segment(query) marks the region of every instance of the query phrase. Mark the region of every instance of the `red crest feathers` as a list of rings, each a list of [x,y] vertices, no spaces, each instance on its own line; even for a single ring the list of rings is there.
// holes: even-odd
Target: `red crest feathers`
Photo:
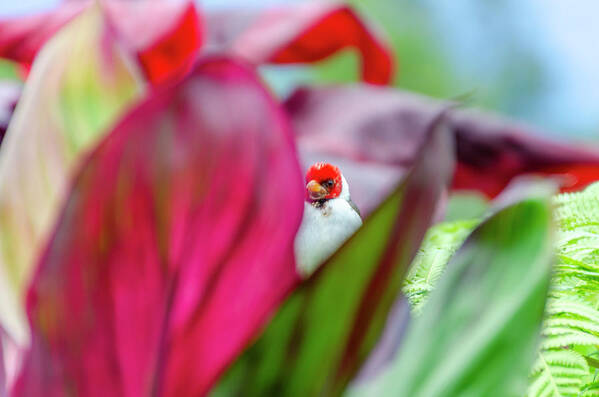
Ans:
[[[340,195],[342,188],[342,180],[341,173],[338,167],[332,165],[328,163],[323,162],[319,162],[312,165],[308,170],[306,174],[306,183],[312,180],[314,180],[321,184],[325,181],[329,179],[333,180],[334,186],[329,190],[329,194],[324,199],[330,199],[338,197]]]

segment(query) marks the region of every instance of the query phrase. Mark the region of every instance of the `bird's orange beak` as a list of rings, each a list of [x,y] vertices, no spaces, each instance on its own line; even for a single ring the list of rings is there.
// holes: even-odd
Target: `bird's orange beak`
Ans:
[[[310,198],[310,199],[315,200],[319,200],[324,198],[328,193],[326,189],[320,184],[315,180],[311,180],[306,186],[307,191]]]

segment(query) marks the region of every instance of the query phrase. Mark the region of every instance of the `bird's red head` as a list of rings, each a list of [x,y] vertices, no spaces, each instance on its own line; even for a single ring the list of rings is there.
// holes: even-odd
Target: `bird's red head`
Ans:
[[[323,200],[337,198],[341,194],[342,188],[342,177],[339,168],[328,163],[320,162],[312,165],[308,170],[306,174],[306,189],[307,195],[310,200]]]

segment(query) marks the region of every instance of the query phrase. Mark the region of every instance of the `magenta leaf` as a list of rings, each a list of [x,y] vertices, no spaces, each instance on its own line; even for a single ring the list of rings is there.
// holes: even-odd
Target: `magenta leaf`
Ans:
[[[205,393],[227,364],[246,346],[279,303],[298,281],[292,247],[303,209],[303,184],[288,123],[251,71],[224,58],[202,62],[182,82],[157,91],[125,117],[84,163],[42,258],[28,295],[28,315],[32,330],[32,344],[15,390],[15,396],[199,396]]]
[[[266,63],[283,64],[312,63],[323,59],[343,49],[354,48],[359,52],[362,59],[362,76],[364,81],[375,84],[389,84],[393,77],[393,57],[387,44],[368,28],[357,13],[347,5],[322,2],[313,2],[271,9],[264,12],[238,11],[230,10],[207,14],[207,49],[211,51],[229,51],[244,58],[257,65]]]
[[[361,208],[365,208],[367,212],[377,204],[393,184],[413,162],[418,148],[422,141],[427,121],[447,103],[389,88],[357,85],[341,87],[300,88],[287,99],[285,106],[293,122],[297,136],[298,148],[305,163],[317,158],[333,161],[343,158],[345,172],[352,181],[352,197]],[[565,188],[578,189],[599,176],[599,151],[553,141],[527,127],[480,112],[457,110],[449,113],[449,127],[455,137],[457,148],[457,167],[453,182],[453,189],[477,189],[492,197],[496,195],[517,175],[530,173],[570,175],[571,184]],[[367,167],[377,172],[366,173],[358,171]]]

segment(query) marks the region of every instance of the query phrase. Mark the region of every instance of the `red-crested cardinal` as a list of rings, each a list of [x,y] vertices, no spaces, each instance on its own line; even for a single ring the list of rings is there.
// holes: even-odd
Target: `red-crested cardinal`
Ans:
[[[351,200],[348,183],[337,167],[327,163],[321,162],[313,165],[308,169],[306,176],[306,197],[302,222],[295,239],[295,254],[298,272],[305,278],[314,272],[318,266],[330,256],[363,224],[358,208]]]

